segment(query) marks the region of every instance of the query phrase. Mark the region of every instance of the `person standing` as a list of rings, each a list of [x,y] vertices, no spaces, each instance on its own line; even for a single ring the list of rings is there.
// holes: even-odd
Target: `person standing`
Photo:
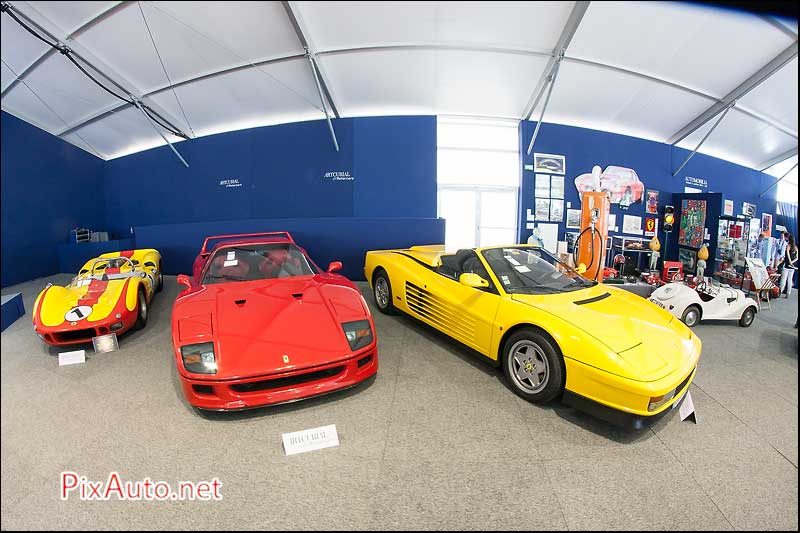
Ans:
[[[783,263],[783,268],[781,272],[780,284],[779,285],[781,293],[783,293],[785,289],[787,299],[790,295],[793,287],[793,282],[794,274],[797,268],[798,258],[798,249],[793,235],[789,235],[787,241]]]
[[[788,235],[788,231],[782,231],[778,240],[776,244],[773,248],[773,254],[774,268],[780,272],[782,268],[783,260],[785,256]]]
[[[766,238],[763,233],[759,233],[757,240],[757,257],[761,258],[764,265],[767,266],[771,264],[771,258],[770,240],[767,236]]]

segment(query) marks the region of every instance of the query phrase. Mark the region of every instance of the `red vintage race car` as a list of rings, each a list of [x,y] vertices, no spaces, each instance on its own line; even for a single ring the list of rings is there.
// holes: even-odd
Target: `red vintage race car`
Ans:
[[[194,264],[192,277],[180,274],[177,281],[187,287],[177,296],[172,313],[172,333],[175,361],[186,398],[193,407],[208,410],[235,410],[294,401],[351,387],[376,374],[378,367],[377,341],[370,311],[358,288],[346,278],[333,272],[341,268],[341,263],[333,261],[325,272],[321,270],[287,232],[208,236]],[[219,242],[209,250],[209,241]]]

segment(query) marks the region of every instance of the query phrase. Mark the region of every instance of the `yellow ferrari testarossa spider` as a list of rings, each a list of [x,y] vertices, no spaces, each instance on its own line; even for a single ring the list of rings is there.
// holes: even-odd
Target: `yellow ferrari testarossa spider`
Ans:
[[[680,320],[639,296],[617,288],[590,281],[540,247],[529,245],[509,245],[444,252],[444,246],[415,246],[408,249],[367,251],[365,271],[379,310],[387,314],[397,309],[417,318],[481,354],[494,366],[501,366],[512,389],[521,397],[533,402],[546,402],[561,396],[563,402],[621,425],[642,427],[643,421],[662,413],[680,401],[693,378],[701,351],[701,341]]]
[[[41,292],[34,303],[32,319],[36,333],[47,343],[53,345],[65,345],[91,342],[93,337],[112,333],[121,334],[132,328],[141,329],[146,325],[149,304],[155,292],[160,291],[163,285],[160,253],[153,248],[107,253],[87,261],[68,285],[64,287],[49,285]]]

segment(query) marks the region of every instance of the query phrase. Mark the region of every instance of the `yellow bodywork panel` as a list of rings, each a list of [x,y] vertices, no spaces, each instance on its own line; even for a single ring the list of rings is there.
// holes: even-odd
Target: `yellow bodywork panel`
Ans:
[[[66,321],[66,315],[73,309],[84,310],[83,318],[91,323],[107,318],[124,296],[125,308],[129,311],[136,309],[139,287],[144,288],[145,296],[148,301],[152,298],[160,272],[161,257],[159,251],[152,249],[143,249],[130,252],[111,252],[89,260],[81,268],[78,273],[67,286],[50,286],[40,293],[34,305],[33,319],[38,315],[42,325],[51,327],[60,325]]]
[[[599,284],[579,290],[549,294],[508,294],[482,254],[487,248],[475,248],[473,261],[480,261],[493,286],[488,289],[470,287],[445,274],[447,258],[456,252],[445,252],[443,245],[367,252],[365,266],[365,275],[371,286],[377,268],[388,273],[394,307],[428,324],[498,363],[505,338],[518,327],[533,327],[543,330],[554,340],[565,361],[566,389],[614,408],[642,415],[654,415],[646,410],[649,398],[672,390],[693,372],[700,355],[700,341],[684,324],[665,311],[637,295],[620,289]],[[538,248],[534,244],[491,248]]]

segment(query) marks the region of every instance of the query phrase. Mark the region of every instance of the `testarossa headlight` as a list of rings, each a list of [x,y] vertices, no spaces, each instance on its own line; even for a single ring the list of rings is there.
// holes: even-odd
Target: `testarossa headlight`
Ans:
[[[213,342],[202,343],[186,345],[181,347],[181,353],[184,367],[188,372],[200,374],[216,374],[217,370],[217,365],[215,359],[214,346]]]
[[[348,342],[352,350],[356,350],[367,346],[373,342],[374,337],[369,320],[358,320],[341,324]]]

